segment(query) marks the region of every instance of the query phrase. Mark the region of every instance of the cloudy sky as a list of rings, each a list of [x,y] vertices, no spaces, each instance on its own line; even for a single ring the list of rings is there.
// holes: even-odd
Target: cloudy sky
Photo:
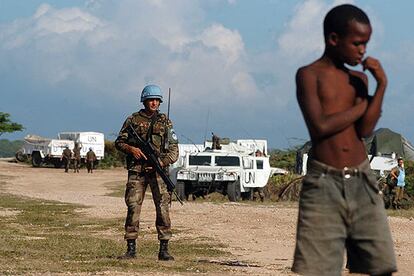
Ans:
[[[296,102],[294,76],[297,68],[321,56],[323,48],[322,20],[328,10],[339,3],[353,3],[364,9],[371,19],[374,31],[367,53],[381,60],[390,79],[382,115],[378,127],[390,127],[414,142],[413,114],[414,94],[414,36],[412,31],[414,2],[410,0],[393,1],[387,0],[344,1],[304,0],[289,1],[281,0],[175,0],[28,0],[24,1],[0,0],[0,111],[10,113],[12,120],[25,125],[25,131],[1,136],[8,139],[21,139],[29,133],[54,138],[60,131],[96,131],[104,133],[112,141],[125,118],[140,108],[139,97],[142,89],[147,83],[159,84],[167,96],[168,88],[172,89],[170,114],[181,143],[200,142],[213,131],[221,137],[240,138],[266,138],[272,148],[286,148],[302,143],[309,137]],[[371,94],[376,84],[371,77]],[[160,110],[166,111],[166,101]]]

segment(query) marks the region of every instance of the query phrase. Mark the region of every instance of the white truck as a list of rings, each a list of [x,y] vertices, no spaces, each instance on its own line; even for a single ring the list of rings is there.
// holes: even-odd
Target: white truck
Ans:
[[[58,168],[62,166],[61,158],[63,150],[67,147],[72,150],[75,148],[75,143],[81,146],[81,158],[85,158],[87,152],[91,147],[96,155],[98,160],[101,160],[104,156],[104,136],[102,133],[94,132],[63,132],[58,134],[58,139],[47,138],[35,135],[27,135],[24,139],[24,143],[21,149],[16,154],[16,159],[23,162],[26,158],[30,158],[34,167],[39,167],[43,164],[51,164]]]
[[[368,155],[368,159],[370,162],[370,166],[373,171],[375,171],[378,177],[384,176],[395,167],[397,166],[397,160],[396,155],[397,154],[394,153],[390,154],[385,154],[382,156],[376,156],[372,157],[372,155]],[[305,153],[302,156],[302,171],[300,172],[302,175],[306,175],[307,169],[307,165],[308,155],[309,154]]]
[[[242,198],[250,198],[251,194],[255,188],[261,188],[266,185],[272,172],[267,154],[267,140],[238,140],[235,142],[231,142],[226,145],[221,144],[221,150],[211,150],[211,142],[205,142],[204,146],[205,150],[201,152],[187,152],[182,165],[176,172],[176,190],[181,199],[188,199],[189,195],[204,195],[214,192],[219,192],[228,196],[230,201],[237,201]],[[262,156],[256,156],[257,150],[260,150]]]
[[[81,146],[81,157],[82,159],[86,157],[86,155],[91,147],[99,161],[104,158],[104,134],[97,132],[62,132],[58,134],[58,138],[62,140],[70,140]]]

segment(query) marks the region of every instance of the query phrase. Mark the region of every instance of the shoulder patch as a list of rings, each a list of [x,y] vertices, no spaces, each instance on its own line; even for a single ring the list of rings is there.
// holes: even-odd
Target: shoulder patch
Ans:
[[[175,141],[179,140],[178,139],[178,138],[173,128],[171,128],[170,131],[171,138]]]

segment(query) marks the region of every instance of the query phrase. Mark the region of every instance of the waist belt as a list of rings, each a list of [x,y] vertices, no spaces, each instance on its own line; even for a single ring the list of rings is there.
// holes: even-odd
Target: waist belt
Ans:
[[[319,161],[312,159],[308,161],[307,170],[310,171],[315,171],[327,174],[339,176],[347,179],[353,176],[359,176],[365,174],[365,175],[369,173],[370,171],[370,166],[368,160],[365,160],[364,162],[357,166],[351,167],[344,167],[343,169],[339,169],[325,164]]]

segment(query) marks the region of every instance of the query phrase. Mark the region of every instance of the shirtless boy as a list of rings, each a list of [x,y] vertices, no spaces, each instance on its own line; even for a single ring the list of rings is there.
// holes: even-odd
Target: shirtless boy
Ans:
[[[298,222],[296,247],[292,271],[307,275],[341,275],[346,248],[350,272],[374,275],[390,275],[397,270],[391,236],[382,200],[379,195],[375,176],[371,171],[362,139],[372,133],[381,113],[381,108],[387,83],[387,77],[379,61],[371,57],[363,59],[372,31],[369,19],[365,13],[355,6],[346,4],[338,6],[329,11],[324,20],[325,52],[321,58],[310,64],[299,69],[296,76],[298,102],[302,111],[312,142],[312,148],[308,162],[307,174],[304,179],[301,193]],[[353,66],[362,65],[363,70],[369,71],[377,82],[374,96],[368,96],[368,78],[363,72],[351,70],[344,65]]]

